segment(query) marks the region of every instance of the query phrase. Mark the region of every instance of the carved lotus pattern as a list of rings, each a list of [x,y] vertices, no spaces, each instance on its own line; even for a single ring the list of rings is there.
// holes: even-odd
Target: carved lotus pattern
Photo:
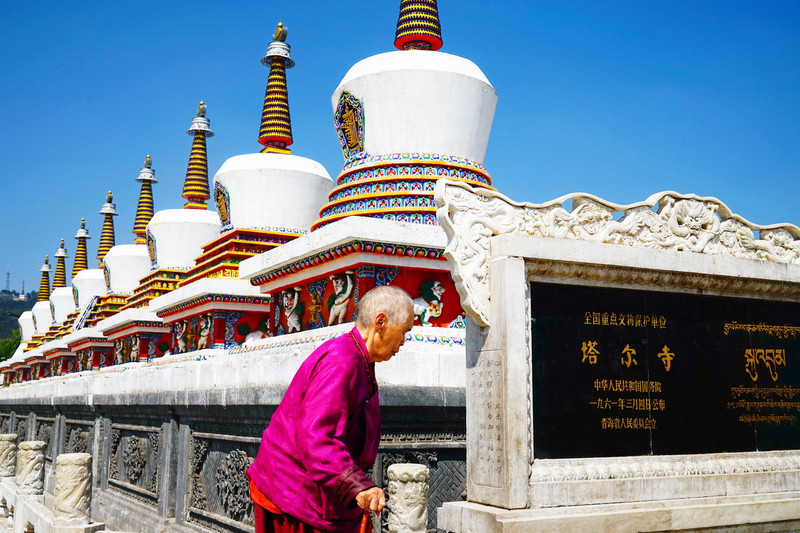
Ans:
[[[448,236],[448,242],[445,252],[453,268],[453,277],[465,309],[479,325],[489,326],[488,258],[490,238],[497,235],[514,234],[602,243],[652,249],[681,251],[787,263],[800,263],[800,228],[790,224],[763,226],[752,223],[733,213],[717,198],[682,195],[670,191],[654,194],[643,202],[627,205],[615,204],[584,193],[565,196],[544,204],[517,203],[494,191],[473,188],[465,184],[447,180],[439,180],[435,194],[438,220]]]

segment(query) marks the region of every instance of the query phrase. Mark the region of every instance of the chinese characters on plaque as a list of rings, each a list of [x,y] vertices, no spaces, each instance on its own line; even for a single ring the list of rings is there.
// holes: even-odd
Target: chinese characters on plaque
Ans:
[[[794,448],[800,437],[800,369],[792,366],[792,355],[800,350],[800,304],[688,294],[539,283],[531,283],[534,424],[534,456],[558,458],[568,457],[698,453]]]

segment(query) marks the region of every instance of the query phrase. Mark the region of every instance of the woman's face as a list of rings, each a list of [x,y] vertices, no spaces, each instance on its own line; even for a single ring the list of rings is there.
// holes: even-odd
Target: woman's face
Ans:
[[[376,329],[376,339],[369,354],[371,362],[380,362],[387,361],[393,357],[404,343],[406,334],[410,331],[413,326],[413,315],[404,322],[396,325],[385,325]]]

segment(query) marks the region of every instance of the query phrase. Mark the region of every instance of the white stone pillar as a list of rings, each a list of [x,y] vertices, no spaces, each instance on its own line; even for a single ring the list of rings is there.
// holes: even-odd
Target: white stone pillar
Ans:
[[[54,499],[55,497],[54,514],[57,524],[76,525],[84,525],[90,523],[90,512],[92,493],[91,489],[92,481],[92,456],[87,453],[58,454],[56,461]]]
[[[44,451],[47,444],[43,441],[24,441],[20,443],[17,455],[17,482],[19,493],[34,496],[43,494],[44,482]]]
[[[17,439],[17,434],[0,434],[0,477],[8,477],[15,476],[16,472],[17,452],[17,447],[16,443]]]
[[[419,464],[394,464],[388,467],[388,505],[389,509],[388,520],[388,532],[393,533],[425,533],[427,529],[427,502],[429,470],[426,466]]]

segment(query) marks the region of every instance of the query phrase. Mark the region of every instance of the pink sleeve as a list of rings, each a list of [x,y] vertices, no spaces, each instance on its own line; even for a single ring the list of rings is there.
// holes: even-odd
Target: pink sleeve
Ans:
[[[298,417],[298,441],[304,468],[315,483],[328,489],[345,505],[350,505],[357,493],[376,485],[355,463],[345,443],[348,429],[348,418],[362,409],[363,387],[360,383],[360,357],[356,358],[342,351],[334,349],[318,361],[311,374]],[[350,423],[364,423],[357,418]]]

